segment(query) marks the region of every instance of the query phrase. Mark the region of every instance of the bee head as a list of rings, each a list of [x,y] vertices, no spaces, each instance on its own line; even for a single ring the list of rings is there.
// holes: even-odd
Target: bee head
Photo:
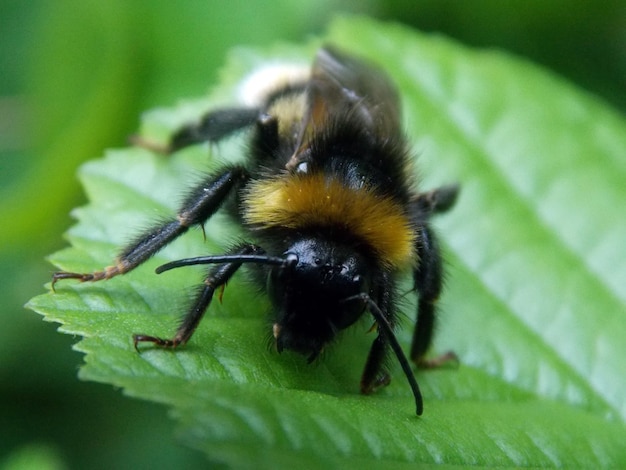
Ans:
[[[334,338],[337,332],[353,324],[363,313],[365,308],[363,304],[358,302],[344,302],[347,298],[362,293],[368,293],[370,284],[368,263],[365,258],[351,247],[319,238],[297,239],[284,254],[298,260],[287,267],[278,267],[271,269],[268,278],[268,293],[274,305],[276,316],[273,331],[278,351],[289,349],[308,355],[310,361],[316,358],[326,344]]]

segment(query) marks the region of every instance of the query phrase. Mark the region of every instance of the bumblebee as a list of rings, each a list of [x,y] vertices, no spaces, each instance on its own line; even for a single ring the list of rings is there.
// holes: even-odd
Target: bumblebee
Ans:
[[[457,198],[458,186],[448,186],[422,193],[414,190],[408,145],[401,130],[399,98],[388,77],[380,69],[330,47],[319,49],[311,69],[303,73],[293,73],[264,88],[256,103],[246,106],[215,110],[177,131],[171,139],[167,153],[201,142],[217,142],[239,131],[250,128],[249,156],[245,164],[225,166],[192,189],[184,200],[176,217],[149,229],[124,248],[111,266],[92,273],[55,272],[51,285],[65,278],[96,282],[130,272],[193,226],[201,226],[224,205],[242,227],[251,241],[233,246],[226,254],[173,261],[157,268],[157,274],[181,266],[211,264],[201,289],[173,337],[169,339],[143,334],[133,335],[134,346],[147,342],[163,348],[175,348],[188,342],[215,295],[244,263],[271,300],[273,315],[272,333],[277,351],[295,350],[313,361],[334,338],[368,312],[373,316],[376,332],[359,385],[365,395],[390,382],[385,363],[390,348],[395,353],[413,391],[418,416],[423,412],[422,396],[409,363],[393,332],[397,324],[398,278],[410,270],[419,299],[410,357],[417,366],[428,367],[454,356],[425,360],[435,324],[437,300],[442,288],[442,263],[438,242],[428,222],[433,214],[449,209]]]

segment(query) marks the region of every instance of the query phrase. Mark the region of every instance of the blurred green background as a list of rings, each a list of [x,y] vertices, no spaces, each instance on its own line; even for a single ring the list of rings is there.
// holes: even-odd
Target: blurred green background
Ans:
[[[66,245],[61,234],[71,226],[70,209],[86,202],[74,173],[82,161],[102,155],[104,148],[125,146],[127,136],[135,131],[141,111],[154,107],[171,105],[181,98],[202,95],[214,80],[229,48],[236,45],[262,46],[279,41],[303,42],[308,36],[322,33],[325,25],[337,13],[356,13],[409,24],[419,29],[448,35],[472,46],[504,49],[546,66],[625,111],[626,107],[626,1],[615,0],[599,4],[591,0],[471,1],[411,0],[311,1],[275,0],[271,2],[225,0],[172,2],[167,0],[45,1],[0,0],[0,196],[0,296],[3,306],[0,316],[0,465],[16,468],[149,468],[205,466],[205,457],[176,444],[174,424],[162,407],[128,399],[111,387],[81,382],[75,376],[82,357],[70,348],[79,339],[55,333],[55,328],[22,307],[29,298],[42,292],[52,270],[43,257]]]

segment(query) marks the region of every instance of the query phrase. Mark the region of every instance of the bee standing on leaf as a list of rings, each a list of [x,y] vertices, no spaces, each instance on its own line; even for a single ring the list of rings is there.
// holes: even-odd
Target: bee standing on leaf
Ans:
[[[368,394],[391,381],[384,363],[390,347],[395,353],[414,393],[417,415],[423,413],[422,397],[411,368],[394,334],[397,321],[398,276],[411,271],[419,299],[410,357],[417,366],[428,367],[454,357],[452,353],[432,360],[424,359],[433,334],[437,302],[442,286],[442,265],[438,244],[429,224],[430,216],[453,206],[459,188],[450,186],[423,193],[414,192],[407,144],[401,130],[398,96],[387,77],[380,70],[327,46],[319,51],[307,77],[284,81],[268,91],[258,106],[216,110],[205,115],[199,122],[182,128],[172,137],[168,153],[204,141],[216,142],[244,128],[253,128],[247,163],[224,167],[190,191],[177,216],[146,231],[124,249],[113,265],[95,273],[55,272],[52,285],[64,278],[92,281],[108,279],[134,269],[194,225],[203,225],[226,201],[251,241],[234,246],[224,255],[177,260],[157,268],[158,273],[187,265],[210,264],[202,289],[171,340],[143,334],[134,334],[135,348],[142,342],[173,348],[188,342],[215,294],[243,264],[251,265],[254,275],[271,300],[273,312],[273,334],[278,352],[288,349],[307,355],[310,363],[337,334],[354,323],[367,311],[374,317],[377,333],[366,361],[361,381],[361,392]]]

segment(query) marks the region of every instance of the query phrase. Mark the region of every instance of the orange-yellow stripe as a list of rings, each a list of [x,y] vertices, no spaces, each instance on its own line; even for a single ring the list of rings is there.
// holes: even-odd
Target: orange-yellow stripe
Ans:
[[[355,189],[349,188],[337,181],[322,174],[286,174],[278,177],[253,181],[249,185],[246,195],[244,218],[247,223],[264,227],[276,227],[297,228],[309,226],[340,226],[361,239],[374,249],[383,262],[391,267],[401,268],[414,264],[416,260],[415,248],[416,234],[401,206],[390,198],[382,196],[367,188]]]

